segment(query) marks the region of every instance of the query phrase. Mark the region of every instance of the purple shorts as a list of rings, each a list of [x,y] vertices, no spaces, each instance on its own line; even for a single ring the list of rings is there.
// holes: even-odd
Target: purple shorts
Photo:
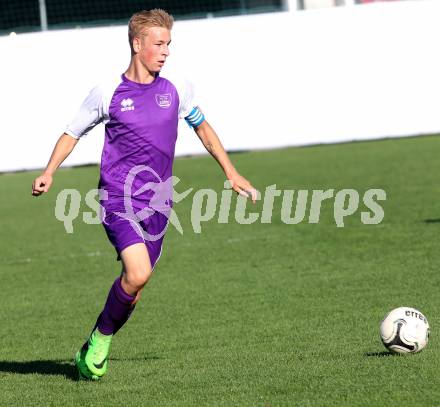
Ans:
[[[168,217],[161,213],[155,211],[145,212],[142,216],[129,217],[125,215],[124,204],[120,202],[100,202],[105,209],[105,216],[103,220],[103,225],[110,241],[113,245],[118,255],[117,260],[120,260],[120,253],[126,248],[137,243],[144,243],[148,251],[152,268],[156,265],[161,253],[163,240],[168,223]],[[138,213],[140,209],[138,208],[133,212]]]

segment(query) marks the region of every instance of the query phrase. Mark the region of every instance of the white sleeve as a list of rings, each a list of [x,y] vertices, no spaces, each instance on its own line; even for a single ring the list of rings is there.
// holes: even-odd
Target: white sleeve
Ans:
[[[202,124],[205,120],[205,116],[199,108],[194,95],[194,89],[191,83],[184,80],[179,97],[180,101],[179,110],[179,118],[183,118],[191,128],[196,128]]]
[[[104,92],[102,86],[98,86],[93,88],[82,104],[78,112],[71,123],[66,128],[65,132],[74,138],[78,139],[85,135],[98,124],[104,120],[106,112],[105,111]]]
[[[182,80],[178,85],[177,89],[179,93],[179,97],[180,101],[179,106],[179,118],[183,119],[190,115],[192,111],[197,105],[194,94],[194,89],[193,84],[186,80]]]

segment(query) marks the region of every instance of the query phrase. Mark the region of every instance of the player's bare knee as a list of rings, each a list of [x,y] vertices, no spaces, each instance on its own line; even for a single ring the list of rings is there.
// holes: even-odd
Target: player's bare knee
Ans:
[[[152,274],[151,270],[144,267],[133,267],[125,270],[125,279],[129,285],[137,290],[141,290],[145,286]]]

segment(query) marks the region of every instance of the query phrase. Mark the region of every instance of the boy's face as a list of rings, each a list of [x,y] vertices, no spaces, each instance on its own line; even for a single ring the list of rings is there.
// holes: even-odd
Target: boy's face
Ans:
[[[152,74],[160,72],[160,71],[165,63],[166,59],[169,55],[169,45],[171,41],[171,33],[167,28],[161,27],[152,27],[147,29],[144,33],[133,39],[133,47],[142,65]]]

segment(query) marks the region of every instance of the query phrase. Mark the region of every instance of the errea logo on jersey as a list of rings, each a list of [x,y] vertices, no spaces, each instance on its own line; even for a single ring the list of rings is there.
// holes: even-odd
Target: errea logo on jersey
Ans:
[[[132,99],[128,98],[127,99],[123,99],[121,102],[121,112],[129,111],[130,110],[134,110],[134,108],[133,103],[134,103]]]

